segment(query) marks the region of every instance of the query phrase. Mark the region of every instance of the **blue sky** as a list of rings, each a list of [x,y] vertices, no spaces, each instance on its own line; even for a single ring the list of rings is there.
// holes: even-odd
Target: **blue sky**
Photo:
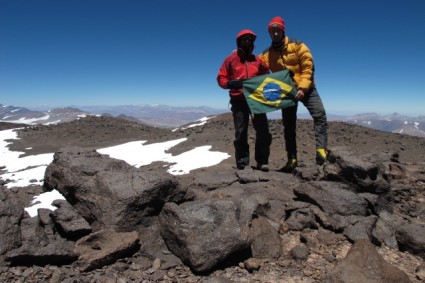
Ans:
[[[315,61],[317,87],[329,114],[351,114],[368,112],[387,113],[395,112],[411,115],[425,114],[425,4],[424,0],[388,1],[381,0],[335,1],[214,1],[184,0],[174,1],[116,0],[25,0],[0,0],[0,104],[29,107],[42,104],[58,106],[82,105],[165,104],[177,106],[208,106],[221,109],[228,108],[228,93],[217,85],[216,75],[224,59],[235,47],[235,36],[241,29],[252,29],[257,35],[255,54],[261,53],[271,42],[266,29],[271,18],[278,15],[285,19],[288,36],[302,40],[309,46]],[[302,105],[299,112],[306,110]]]

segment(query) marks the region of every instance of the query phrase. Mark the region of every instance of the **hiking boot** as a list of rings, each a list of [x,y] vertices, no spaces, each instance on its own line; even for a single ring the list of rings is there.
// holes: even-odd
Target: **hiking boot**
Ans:
[[[236,166],[237,169],[240,170],[244,170],[246,166],[242,163],[237,163]]]
[[[238,170],[242,170],[249,165],[249,158],[241,158],[243,159],[239,160],[236,162],[236,166]]]
[[[269,168],[267,164],[265,164],[257,163],[256,169],[259,170],[263,171],[264,172],[268,172],[269,170]]]
[[[326,162],[327,158],[327,154],[326,150],[322,148],[318,148],[316,151],[316,164],[318,165],[322,165]]]
[[[294,171],[294,170],[297,166],[297,159],[289,159],[285,166],[280,169],[279,171],[281,172],[290,173]]]
[[[238,162],[242,164],[244,167],[245,165],[245,167],[249,165],[249,157],[244,157],[246,158],[241,158]]]

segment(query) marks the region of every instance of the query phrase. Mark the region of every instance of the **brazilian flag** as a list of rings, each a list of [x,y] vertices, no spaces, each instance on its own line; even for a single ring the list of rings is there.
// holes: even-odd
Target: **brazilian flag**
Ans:
[[[294,99],[297,91],[293,84],[289,70],[283,70],[281,71],[247,79],[243,81],[243,92],[252,114],[259,114],[269,112],[296,105]]]

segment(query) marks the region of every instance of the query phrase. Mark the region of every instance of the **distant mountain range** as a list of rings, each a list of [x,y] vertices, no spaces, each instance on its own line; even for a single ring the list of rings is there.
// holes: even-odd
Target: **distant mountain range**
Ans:
[[[341,121],[374,129],[388,132],[421,137],[425,137],[425,116],[421,115],[416,117],[401,115],[397,113],[393,113],[388,115],[380,115],[376,113],[365,113],[348,116],[336,115],[329,113],[327,115],[329,121]],[[307,113],[298,113],[298,119],[311,119],[311,116]],[[273,112],[268,118],[275,119],[280,118],[281,114],[278,112]]]
[[[178,127],[197,120],[203,117],[229,112],[229,109],[216,109],[208,107],[177,107],[165,105],[129,105],[107,106],[79,106],[60,108],[56,108],[49,110],[32,110],[21,107],[0,104],[0,122],[7,122],[29,124],[50,124],[71,121],[88,115],[107,116],[111,116],[121,118],[127,120],[140,122],[149,125],[158,127],[171,128]],[[350,116],[340,116],[328,114],[329,121],[341,121],[383,131],[421,137],[425,137],[425,116],[410,117],[396,113],[388,115],[381,115],[374,113],[366,113]],[[280,118],[280,112],[274,112],[269,114],[269,119],[276,119]],[[308,114],[299,114],[298,117],[302,119],[312,119]]]
[[[75,107],[55,108],[51,110],[40,110],[36,111],[21,107],[0,104],[0,121],[7,122],[27,124],[47,124],[71,121],[88,115],[103,116],[111,116],[133,121],[140,122],[149,125],[158,127],[171,128],[177,127],[197,120],[203,117],[224,113],[229,110],[223,109],[215,109],[207,107],[176,107],[165,105],[129,105],[107,106],[81,106]]]
[[[425,137],[425,116],[410,117],[410,116],[401,115],[397,113],[393,113],[389,115],[379,115],[375,113],[367,113],[363,114],[359,114],[341,119],[338,120],[343,121],[350,123],[363,126],[383,131],[401,134],[421,137]]]

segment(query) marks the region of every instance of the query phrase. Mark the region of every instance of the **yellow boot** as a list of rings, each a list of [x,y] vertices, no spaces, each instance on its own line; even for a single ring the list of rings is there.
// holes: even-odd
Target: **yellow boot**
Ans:
[[[287,173],[290,173],[294,171],[294,170],[297,166],[297,159],[295,158],[291,158],[290,160],[289,158],[285,166],[280,169],[279,171]]]
[[[316,153],[316,164],[319,165],[323,165],[327,159],[327,153],[325,149],[323,148],[317,148]]]

